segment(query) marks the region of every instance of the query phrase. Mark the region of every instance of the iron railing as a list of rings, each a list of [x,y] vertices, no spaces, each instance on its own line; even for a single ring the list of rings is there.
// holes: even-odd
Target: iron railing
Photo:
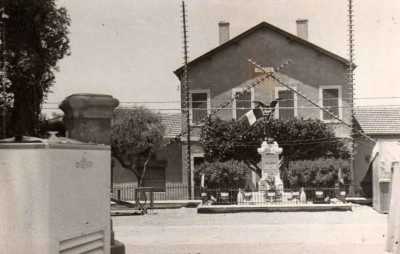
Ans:
[[[291,189],[285,188],[283,192],[273,191],[248,191],[238,188],[203,188],[195,187],[194,192],[194,199],[202,200],[204,205],[214,205],[223,204],[227,205],[256,204],[281,204],[312,203],[324,203],[345,202],[345,198],[348,192],[346,187],[329,188],[315,187],[307,187],[303,188],[305,195],[305,201],[300,187]],[[178,184],[176,185],[167,185],[164,189],[151,188],[146,192],[141,192],[139,199],[150,199],[150,194],[154,201],[185,200],[190,200],[190,191],[187,185]],[[111,194],[112,198],[125,201],[135,201],[138,194],[136,185],[128,185],[114,185]]]
[[[153,196],[154,201],[180,200],[190,200],[189,189],[189,185],[167,185],[164,189],[156,188],[152,188],[151,192]],[[135,201],[137,193],[136,194],[137,185],[121,184],[123,185],[114,185],[112,189],[111,196],[116,199],[126,201]],[[145,198],[142,192],[140,199]],[[150,190],[149,192],[145,195],[150,195]],[[195,190],[196,193],[199,193],[198,190]],[[195,198],[199,198],[198,194]]]
[[[276,191],[246,191],[239,189],[204,189],[200,195],[204,205],[248,205],[271,204],[284,204],[317,203],[321,204],[326,203],[344,203],[347,193],[343,188],[323,188],[309,187],[311,188],[298,189],[286,189],[282,192]]]

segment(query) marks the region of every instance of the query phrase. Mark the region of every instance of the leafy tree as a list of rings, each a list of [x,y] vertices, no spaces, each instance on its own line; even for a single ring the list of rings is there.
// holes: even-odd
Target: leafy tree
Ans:
[[[5,41],[6,49],[5,53],[6,61],[7,77],[10,81],[7,90],[7,96],[13,98],[9,104],[11,115],[11,121],[12,125],[8,129],[10,134],[18,136],[25,135],[36,135],[40,113],[40,107],[50,90],[55,81],[54,71],[58,70],[57,65],[58,61],[70,53],[69,48],[68,30],[70,23],[70,19],[65,8],[56,6],[56,0],[3,0],[1,6],[9,17],[5,22]]]
[[[136,109],[119,109],[115,110],[111,135],[111,140],[112,156],[125,168],[134,173],[138,181],[138,185],[142,187],[148,164],[153,157],[155,152],[161,147],[164,134],[164,128],[161,122],[160,116],[143,107],[140,107]]]
[[[274,138],[283,149],[283,159],[282,168],[287,168],[289,162],[296,160],[312,160],[320,158],[341,158],[345,159],[349,157],[349,152],[344,142],[336,137],[334,133],[326,124],[319,120],[309,119],[305,120],[296,118],[291,120],[285,121],[274,119],[265,123],[264,120],[260,120],[249,129],[248,125],[240,121],[224,121],[218,118],[209,118],[203,127],[200,141],[205,150],[205,159],[208,161],[226,161],[232,159],[242,161],[251,167],[256,173],[261,174],[261,170],[257,165],[262,157],[256,151],[266,137]]]
[[[196,185],[200,186],[201,175],[204,174],[207,187],[211,189],[222,188],[230,189],[239,187],[240,188],[245,188],[247,182],[250,170],[248,166],[245,163],[233,160],[222,162],[206,162],[202,164],[199,168],[195,169],[195,177]]]

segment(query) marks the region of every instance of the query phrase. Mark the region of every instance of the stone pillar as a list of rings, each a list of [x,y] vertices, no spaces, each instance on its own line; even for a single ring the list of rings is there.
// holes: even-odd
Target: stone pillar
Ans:
[[[277,142],[270,142],[264,141],[261,146],[261,147],[257,149],[258,152],[261,156],[261,163],[262,175],[259,181],[259,191],[268,191],[272,189],[278,192],[283,192],[283,183],[280,177],[279,164],[280,160],[278,155],[282,153],[282,148],[280,148]],[[269,182],[273,179],[274,186],[270,186]]]
[[[60,107],[64,112],[64,122],[66,126],[66,136],[69,138],[85,142],[89,142],[99,144],[110,144],[111,140],[111,121],[114,109],[118,106],[119,102],[118,100],[109,95],[91,94],[74,94],[69,96],[61,103]]]
[[[66,129],[66,136],[69,138],[85,142],[110,145],[111,143],[111,126],[113,114],[113,110],[120,104],[118,100],[109,95],[93,94],[74,94],[69,96],[63,101],[59,107],[64,111],[64,121]],[[123,244],[114,239],[114,233],[112,227],[112,222],[110,219],[111,227],[111,254],[125,254],[125,248]],[[111,184],[113,175],[111,166],[110,164],[111,176]]]

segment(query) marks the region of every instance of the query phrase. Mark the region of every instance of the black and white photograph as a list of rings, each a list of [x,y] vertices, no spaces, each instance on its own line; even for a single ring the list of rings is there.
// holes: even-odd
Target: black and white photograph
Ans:
[[[322,254],[400,254],[400,85],[399,76],[400,42],[400,1],[396,0],[11,0],[0,0],[0,254]]]

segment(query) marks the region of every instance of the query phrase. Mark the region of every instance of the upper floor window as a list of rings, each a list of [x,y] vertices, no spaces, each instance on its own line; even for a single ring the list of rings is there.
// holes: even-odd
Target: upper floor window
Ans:
[[[279,98],[278,105],[276,111],[276,118],[280,119],[281,120],[287,120],[292,119],[297,116],[297,97],[295,93],[293,91],[283,87],[277,87],[276,90],[276,98]]]
[[[328,110],[331,113],[340,118],[342,117],[341,100],[341,87],[339,86],[326,86],[324,87],[320,87],[320,94],[321,106]],[[321,119],[325,121],[335,121],[336,119],[330,114],[325,111],[321,111]]]
[[[196,125],[198,125],[202,123],[205,119],[208,116],[210,107],[209,92],[208,90],[197,90],[195,91],[191,91],[190,94],[190,114],[191,124]]]
[[[243,115],[247,113],[248,111],[252,109],[252,103],[254,96],[254,89],[246,90],[244,88],[240,88],[238,89],[233,89],[232,95],[233,97],[233,119],[238,119]]]

